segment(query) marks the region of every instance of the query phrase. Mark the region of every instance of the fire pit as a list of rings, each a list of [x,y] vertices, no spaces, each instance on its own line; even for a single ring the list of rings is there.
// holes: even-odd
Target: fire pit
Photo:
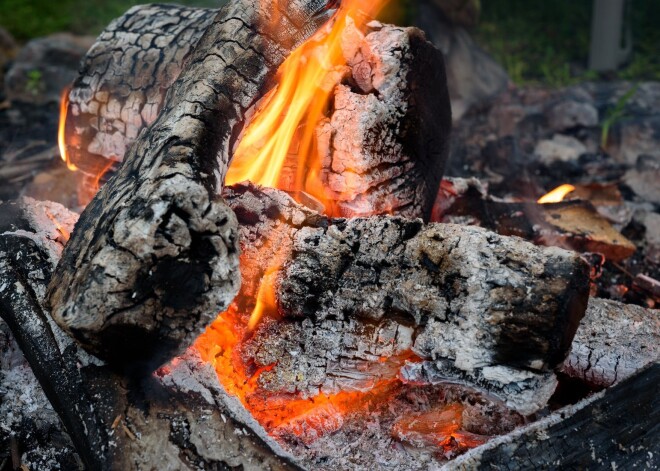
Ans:
[[[654,310],[593,297],[607,263],[623,263],[639,249],[610,222],[623,195],[605,185],[568,185],[538,200],[490,195],[485,179],[444,178],[452,124],[443,57],[419,29],[398,27],[373,21],[381,2],[235,0],[219,11],[158,5],[133,8],[106,28],[85,58],[78,79],[63,93],[59,134],[61,157],[78,178],[80,216],[58,204],[27,199],[0,204],[0,311],[65,428],[52,434],[72,443],[82,464],[89,469],[440,469],[570,466],[652,466],[657,452],[658,401],[655,392],[660,322]],[[646,305],[658,297],[654,278],[642,274]]]

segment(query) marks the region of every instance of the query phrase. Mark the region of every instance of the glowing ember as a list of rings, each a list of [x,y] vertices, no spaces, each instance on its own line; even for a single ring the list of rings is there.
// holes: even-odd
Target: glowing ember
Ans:
[[[294,191],[305,191],[324,203],[328,200],[319,181],[320,165],[315,146],[315,127],[322,119],[335,86],[342,77],[342,67],[347,65],[342,53],[342,34],[349,24],[354,24],[360,30],[381,8],[386,1],[349,0],[343,2],[333,22],[289,56],[279,71],[280,79],[277,89],[266,98],[265,103],[247,128],[236,151],[226,179],[226,184],[230,185],[248,180],[264,186],[292,190],[279,186],[280,174],[288,155],[295,144],[298,161]]]
[[[568,184],[564,184],[545,195],[538,200],[538,203],[542,204],[557,203],[563,201],[567,195],[576,190],[575,186]]]
[[[66,120],[69,101],[69,96],[70,88],[67,87],[62,93],[60,104],[60,116],[58,130],[58,144],[61,157],[66,164],[69,170],[73,171],[77,171],[78,169],[70,160],[67,149],[65,127],[66,129]]]

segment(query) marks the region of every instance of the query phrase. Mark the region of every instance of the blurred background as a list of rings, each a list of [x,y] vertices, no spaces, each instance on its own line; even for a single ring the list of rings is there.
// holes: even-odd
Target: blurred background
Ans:
[[[420,12],[429,3],[442,10],[452,23],[466,27],[474,39],[503,66],[512,81],[517,84],[540,83],[559,86],[568,85],[577,81],[594,79],[598,76],[587,68],[594,3],[590,0],[433,0],[428,2],[417,0],[391,0],[390,5],[384,13],[384,19],[401,24],[419,24]],[[146,2],[131,0],[0,0],[0,26],[4,28],[20,42],[62,31],[83,35],[97,35],[112,19],[117,17],[133,5]],[[605,78],[617,78],[627,80],[660,80],[660,0],[628,0],[623,20],[624,27],[631,31],[633,40],[632,52],[618,69],[609,73]],[[223,0],[181,0],[173,3],[209,7],[218,6]]]

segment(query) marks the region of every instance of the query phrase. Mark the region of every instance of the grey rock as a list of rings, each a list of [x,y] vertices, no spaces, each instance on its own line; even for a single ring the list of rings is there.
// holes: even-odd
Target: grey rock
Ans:
[[[557,134],[550,140],[543,140],[538,143],[534,151],[534,153],[542,163],[549,164],[558,161],[566,162],[578,159],[579,157],[587,152],[586,146],[576,138],[569,136]]]
[[[656,204],[660,204],[660,156],[643,155],[638,158],[637,164],[634,168],[627,172],[624,178],[625,183],[643,200]]]
[[[593,104],[586,102],[582,102],[567,100],[558,103],[550,108],[547,115],[549,127],[554,131],[559,132],[565,131],[573,128],[580,127],[586,128],[598,126],[599,120],[599,116],[598,111]]]
[[[509,78],[506,72],[493,58],[477,45],[464,28],[452,25],[445,18],[439,8],[427,0],[418,2],[416,24],[425,31],[430,41],[434,43],[444,54],[446,65],[448,86],[452,105],[453,117],[455,121],[461,118],[470,108],[493,98],[506,89],[509,83]]]

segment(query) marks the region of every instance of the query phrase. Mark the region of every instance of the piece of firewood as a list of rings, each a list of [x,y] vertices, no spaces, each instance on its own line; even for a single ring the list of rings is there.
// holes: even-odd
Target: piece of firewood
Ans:
[[[255,0],[235,0],[221,10],[191,53],[183,71],[168,92],[164,107],[155,122],[141,133],[139,138],[130,149],[119,171],[101,190],[81,215],[51,282],[49,296],[53,318],[89,351],[121,368],[127,368],[138,374],[151,371],[189,346],[218,313],[225,309],[238,291],[240,279],[235,216],[218,195],[223,184],[233,145],[243,122],[244,114],[263,94],[277,68],[292,49],[320,28],[334,13],[329,0],[270,2]]]
[[[347,66],[343,72],[335,74],[340,83],[325,85],[335,89],[325,117],[316,127],[316,152],[320,165],[318,189],[323,185],[332,214],[348,217],[392,213],[412,217],[429,217],[447,159],[451,125],[451,115],[443,56],[425,37],[420,29],[402,28],[372,22],[365,35],[350,24],[342,34],[342,49]],[[214,10],[208,10],[158,5],[134,7],[104,31],[83,61],[83,67],[69,94],[66,121],[67,148],[71,162],[84,172],[95,176],[109,167],[107,162],[120,161],[141,130],[152,123],[163,105],[165,92],[180,72],[186,57],[212,18]],[[286,190],[295,190],[298,160],[296,138],[282,172],[279,187]]]
[[[219,388],[214,371],[192,351],[178,359],[176,363],[141,381],[127,381],[88,355],[50,319],[44,304],[46,287],[77,216],[56,203],[43,203],[25,199],[15,203],[0,204],[0,316],[9,326],[50,402],[58,413],[86,468],[91,470],[210,469],[240,468],[255,470],[283,470],[296,469],[287,455],[242,408],[236,401]],[[20,445],[23,450],[35,450],[49,444],[39,443],[40,436],[28,437],[19,430],[9,430],[23,441]],[[61,424],[53,423],[50,428],[61,428]]]
[[[169,5],[152,4],[136,6],[114,21],[103,31],[85,57],[80,72],[69,93],[66,119],[67,153],[71,162],[82,171],[96,176],[108,166],[108,159],[120,161],[142,130],[154,122],[163,107],[166,93],[180,75],[185,61],[198,41],[213,21],[219,11],[212,9],[202,9]]]
[[[424,360],[423,370],[403,371],[406,380],[427,382],[460,381],[483,388],[501,398],[510,407],[527,414],[545,406],[557,383],[552,370],[564,362],[579,322],[585,312],[589,290],[589,268],[577,254],[557,248],[539,247],[518,238],[503,237],[480,228],[443,224],[430,224],[393,217],[376,217],[365,219],[329,219],[294,202],[289,196],[277,190],[240,185],[225,189],[224,198],[239,218],[243,267],[243,287],[237,299],[247,313],[258,297],[259,286],[270,264],[280,268],[275,276],[276,314],[285,318],[269,328],[267,324],[254,335],[252,351],[260,354],[253,359],[260,366],[276,365],[262,376],[264,389],[294,389],[308,395],[320,389],[337,391],[342,384],[340,371],[333,375],[330,367],[345,360],[365,361],[356,350],[392,358],[409,350]],[[373,368],[373,374],[362,375],[364,381],[376,380],[380,368]],[[379,330],[383,333],[382,352],[378,346]],[[319,344],[335,347],[319,350]]]
[[[660,379],[660,365],[655,363],[646,369],[611,388],[558,411],[543,419],[472,450],[444,467],[446,471],[481,470],[547,469],[656,469],[660,452],[660,396],[657,392],[657,386]]]
[[[592,298],[574,339],[570,354],[562,366],[562,372],[569,376],[583,381],[593,387],[608,387],[628,378],[649,364],[660,361],[660,312],[632,305],[604,299]]]

